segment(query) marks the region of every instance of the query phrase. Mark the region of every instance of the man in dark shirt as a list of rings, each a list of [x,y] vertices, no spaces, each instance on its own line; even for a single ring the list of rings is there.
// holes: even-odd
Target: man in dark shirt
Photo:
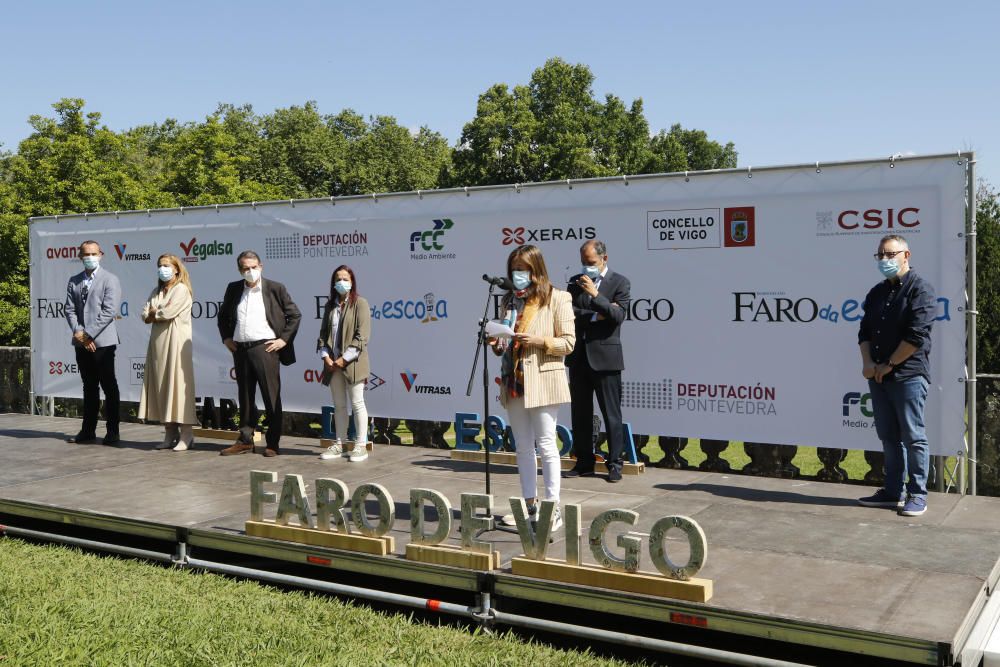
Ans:
[[[876,430],[885,454],[885,485],[872,496],[859,499],[860,504],[869,507],[897,508],[902,516],[919,516],[926,511],[929,452],[924,423],[924,408],[929,382],[929,356],[931,345],[931,328],[935,316],[936,302],[933,286],[910,269],[908,243],[899,235],[888,235],[881,240],[876,256],[879,270],[886,279],[871,289],[866,297],[859,333],[859,345],[863,363],[862,373],[869,383]]]

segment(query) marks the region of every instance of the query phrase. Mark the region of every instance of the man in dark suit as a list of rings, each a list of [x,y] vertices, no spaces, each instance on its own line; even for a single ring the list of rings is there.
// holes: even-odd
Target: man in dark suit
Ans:
[[[103,253],[97,241],[88,240],[81,243],[78,254],[85,269],[68,280],[65,314],[70,329],[77,362],[83,384],[83,419],[81,429],[76,436],[69,438],[69,442],[84,444],[95,442],[100,400],[100,389],[104,390],[105,400],[106,434],[102,444],[113,445],[119,443],[120,397],[115,370],[115,353],[119,338],[116,326],[122,295],[119,278],[99,266]]]
[[[622,394],[621,373],[625,367],[619,330],[630,306],[630,283],[627,278],[610,270],[607,265],[608,256],[605,244],[598,240],[589,240],[580,248],[582,273],[571,279],[568,290],[572,297],[577,341],[574,350],[567,358],[570,382],[573,440],[576,463],[573,469],[565,473],[566,478],[594,475],[595,457],[593,449],[593,398],[595,394],[604,419],[610,457],[606,462],[609,482],[620,482],[625,442],[622,423],[621,398]]]
[[[295,361],[293,342],[302,316],[283,284],[261,278],[262,264],[255,251],[246,250],[236,260],[243,279],[228,284],[218,318],[218,325],[223,344],[232,352],[238,389],[240,414],[240,435],[235,443],[220,453],[225,456],[253,451],[253,437],[258,415],[256,404],[256,390],[260,387],[268,423],[264,456],[278,456],[283,416],[280,392],[280,365],[292,365]]]

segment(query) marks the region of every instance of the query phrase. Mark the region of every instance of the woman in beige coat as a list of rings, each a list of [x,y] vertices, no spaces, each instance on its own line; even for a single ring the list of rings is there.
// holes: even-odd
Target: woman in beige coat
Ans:
[[[517,461],[522,491],[531,518],[537,516],[537,479],[536,446],[541,458],[546,500],[556,501],[552,530],[556,530],[563,525],[559,508],[561,464],[556,438],[556,421],[559,404],[571,402],[564,359],[573,350],[575,342],[575,324],[569,292],[552,288],[542,253],[535,245],[524,245],[512,251],[507,260],[507,274],[515,289],[504,297],[502,308],[515,333],[509,343],[502,339],[491,341],[495,352],[502,355],[500,401],[507,411],[516,446]],[[504,516],[504,523],[513,523],[513,516]]]
[[[143,322],[152,325],[145,364],[143,385],[138,415],[140,419],[159,421],[165,425],[165,438],[156,449],[188,450],[193,444],[192,426],[197,423],[195,404],[192,327],[191,313],[193,296],[189,275],[179,258],[165,253],[157,259],[158,284],[149,297],[142,311]]]
[[[325,306],[317,349],[324,363],[322,376],[324,384],[329,384],[334,405],[334,417],[337,440],[320,455],[322,460],[335,460],[341,458],[348,431],[348,406],[353,409],[356,437],[348,461],[358,463],[367,459],[368,416],[363,393],[370,374],[368,343],[371,333],[371,314],[368,302],[358,294],[357,280],[352,269],[342,264],[332,273],[329,297]]]

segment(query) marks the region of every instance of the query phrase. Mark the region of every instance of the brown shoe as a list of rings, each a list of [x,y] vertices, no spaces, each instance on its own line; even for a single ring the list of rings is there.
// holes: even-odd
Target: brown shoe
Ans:
[[[279,455],[278,451],[274,450],[275,449],[266,448],[263,453],[264,458],[265,457],[275,457]]]
[[[221,451],[219,455],[226,456],[248,453],[254,450],[254,446],[250,444],[238,442]]]

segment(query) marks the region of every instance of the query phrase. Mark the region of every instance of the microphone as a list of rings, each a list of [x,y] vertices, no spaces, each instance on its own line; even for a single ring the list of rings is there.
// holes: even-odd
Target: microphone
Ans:
[[[497,286],[504,290],[511,291],[515,288],[512,283],[507,277],[492,277],[486,274],[483,274],[482,279],[492,285]]]

